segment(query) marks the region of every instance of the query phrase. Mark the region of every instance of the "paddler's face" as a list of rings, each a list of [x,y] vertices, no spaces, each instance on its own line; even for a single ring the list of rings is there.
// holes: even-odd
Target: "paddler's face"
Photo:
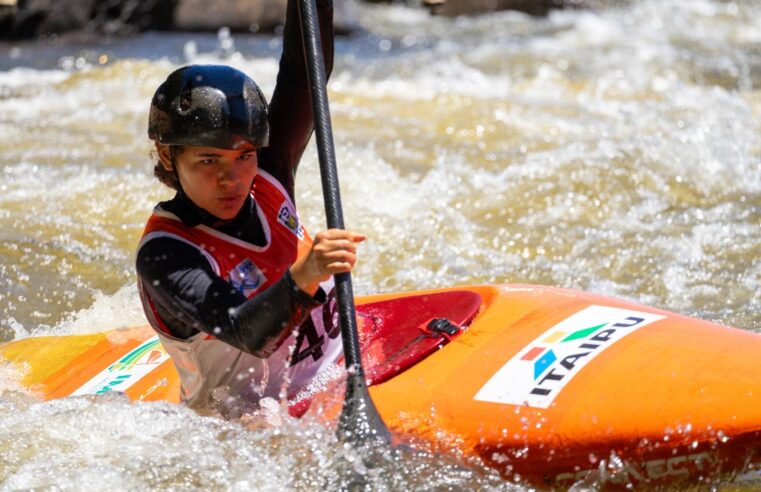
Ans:
[[[235,149],[188,146],[172,161],[168,146],[159,145],[158,150],[162,165],[169,171],[176,167],[180,183],[185,194],[199,207],[221,219],[232,219],[237,215],[245,201],[258,168],[257,154],[255,148],[249,144],[245,144]]]

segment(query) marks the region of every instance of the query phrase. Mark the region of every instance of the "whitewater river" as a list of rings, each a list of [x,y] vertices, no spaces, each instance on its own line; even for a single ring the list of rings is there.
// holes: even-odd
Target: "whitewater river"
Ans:
[[[461,20],[431,18],[424,11],[397,6],[358,7],[362,31],[337,42],[336,64],[329,90],[347,226],[368,235],[355,276],[355,290],[360,294],[479,283],[538,283],[583,290],[631,300],[755,332],[761,331],[761,11],[757,1],[645,0],[555,13],[542,20],[511,12]],[[271,95],[281,43],[277,36],[146,34],[102,45],[40,43],[0,46],[0,339],[92,332],[145,323],[135,287],[134,251],[152,204],[172,195],[151,176],[153,162],[145,129],[150,95],[171,70],[187,62],[226,62],[247,71]],[[358,467],[329,430],[314,423],[288,421],[277,430],[245,430],[237,423],[201,417],[182,407],[165,404],[132,405],[117,396],[37,404],[17,390],[18,373],[0,364],[0,489],[75,490],[333,490],[346,486]],[[372,490],[523,490],[524,484],[507,484],[475,463],[444,456],[423,454],[399,459],[365,475]],[[300,211],[311,230],[324,226],[315,150],[309,147],[296,182]],[[719,488],[761,487],[761,479],[751,475],[741,484],[721,484]]]

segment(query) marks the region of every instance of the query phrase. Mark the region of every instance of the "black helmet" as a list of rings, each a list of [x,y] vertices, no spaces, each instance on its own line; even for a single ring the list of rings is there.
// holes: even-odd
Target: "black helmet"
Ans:
[[[205,146],[232,149],[242,137],[256,148],[267,146],[269,138],[268,107],[262,92],[253,80],[239,70],[223,65],[192,65],[175,70],[158,88],[151,102],[148,133],[150,138],[164,144]]]

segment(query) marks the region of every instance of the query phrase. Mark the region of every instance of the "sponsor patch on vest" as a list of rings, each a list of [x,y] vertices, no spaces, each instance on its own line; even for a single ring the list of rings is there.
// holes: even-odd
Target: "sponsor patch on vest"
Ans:
[[[229,272],[229,281],[237,290],[241,292],[247,297],[257,291],[266,281],[266,277],[262,271],[257,267],[251,259],[246,258]]]
[[[300,239],[304,238],[303,228],[296,212],[288,202],[284,202],[281,206],[278,215],[278,221],[293,233]]]
[[[515,355],[491,377],[475,396],[475,400],[514,405],[527,405],[531,407],[548,408],[564,387],[581,371],[583,367],[605,350],[624,337],[647,325],[666,317],[662,315],[604,306],[591,305],[574,314],[547,330]]]

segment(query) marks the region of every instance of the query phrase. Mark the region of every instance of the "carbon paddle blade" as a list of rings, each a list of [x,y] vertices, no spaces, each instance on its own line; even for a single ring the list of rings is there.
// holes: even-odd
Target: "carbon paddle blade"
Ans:
[[[339,419],[337,430],[337,434],[340,440],[350,443],[354,447],[363,447],[377,445],[389,446],[393,438],[381,418],[370,396],[363,376],[355,374],[348,377],[346,384],[346,394],[344,404]]]

